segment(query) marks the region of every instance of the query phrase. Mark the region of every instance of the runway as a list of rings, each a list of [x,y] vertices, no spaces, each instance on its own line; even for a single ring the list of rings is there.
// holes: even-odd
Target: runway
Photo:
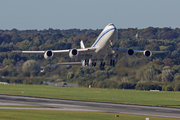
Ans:
[[[139,115],[152,116],[161,117],[176,118],[180,118],[180,109],[175,108],[157,107],[147,106],[135,105],[131,105],[112,103],[97,102],[85,101],[73,100],[53,99],[48,98],[30,97],[18,96],[4,95],[0,95],[0,105],[20,106],[36,106],[45,107],[43,108],[33,108],[13,107],[0,107],[0,109],[24,109],[43,110],[53,110],[72,111],[89,111],[100,112],[115,113],[128,114]]]

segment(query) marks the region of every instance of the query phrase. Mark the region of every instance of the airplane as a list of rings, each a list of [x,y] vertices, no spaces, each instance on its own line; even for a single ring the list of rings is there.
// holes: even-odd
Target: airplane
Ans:
[[[115,60],[119,60],[118,59],[122,53],[123,52],[125,52],[127,55],[132,56],[136,53],[143,53],[144,56],[149,57],[153,54],[151,53],[162,53],[165,51],[159,51],[141,50],[134,50],[130,48],[129,49],[125,49],[121,48],[113,47],[113,42],[114,44],[117,39],[118,33],[117,29],[114,24],[110,23],[104,28],[94,43],[91,47],[85,48],[83,41],[80,42],[81,49],[76,49],[76,48],[65,50],[55,50],[37,51],[12,51],[15,52],[26,54],[37,54],[44,55],[44,58],[48,60],[49,59],[50,59],[54,56],[61,57],[65,57],[69,56],[70,58],[81,59],[81,62],[71,62],[59,63],[57,64],[68,65],[76,65],[81,64],[82,66],[83,67],[88,66],[95,67],[98,60],[99,62],[100,60],[100,67],[104,67],[105,65],[104,59],[105,60],[110,60],[110,66],[115,66]]]

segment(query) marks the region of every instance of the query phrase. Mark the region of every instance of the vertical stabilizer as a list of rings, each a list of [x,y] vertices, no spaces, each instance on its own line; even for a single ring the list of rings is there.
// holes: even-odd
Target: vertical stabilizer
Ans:
[[[83,42],[82,39],[80,43],[81,49],[82,49],[86,48],[85,47]]]

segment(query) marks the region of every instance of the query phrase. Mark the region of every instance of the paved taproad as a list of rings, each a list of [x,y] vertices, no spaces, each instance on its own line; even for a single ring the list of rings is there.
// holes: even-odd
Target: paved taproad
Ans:
[[[176,118],[180,118],[180,109],[176,108],[158,107],[147,106],[135,105],[131,105],[112,103],[96,102],[86,101],[74,100],[54,99],[47,98],[33,97],[16,96],[6,95],[0,95],[0,105],[9,105],[14,106],[12,105],[19,106],[35,106],[46,107],[44,108],[31,108],[11,107],[0,107],[0,109],[24,109],[43,110],[53,110],[72,111],[89,111],[100,112],[117,113],[126,114],[141,115],[150,116],[163,117]]]

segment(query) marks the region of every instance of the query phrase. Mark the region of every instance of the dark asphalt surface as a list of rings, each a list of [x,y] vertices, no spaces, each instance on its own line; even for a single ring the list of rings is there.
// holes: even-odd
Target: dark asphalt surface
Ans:
[[[147,106],[135,105],[131,105],[112,103],[95,102],[85,101],[73,100],[53,99],[46,98],[30,97],[18,96],[4,95],[0,95],[0,105],[9,105],[14,106],[12,105],[19,106],[35,106],[46,107],[44,108],[35,108],[7,107],[0,107],[0,109],[25,109],[44,110],[54,110],[73,111],[89,111],[100,112],[117,113],[128,114],[139,115],[152,116],[163,117],[176,118],[180,118],[180,109],[176,108],[158,107]]]

